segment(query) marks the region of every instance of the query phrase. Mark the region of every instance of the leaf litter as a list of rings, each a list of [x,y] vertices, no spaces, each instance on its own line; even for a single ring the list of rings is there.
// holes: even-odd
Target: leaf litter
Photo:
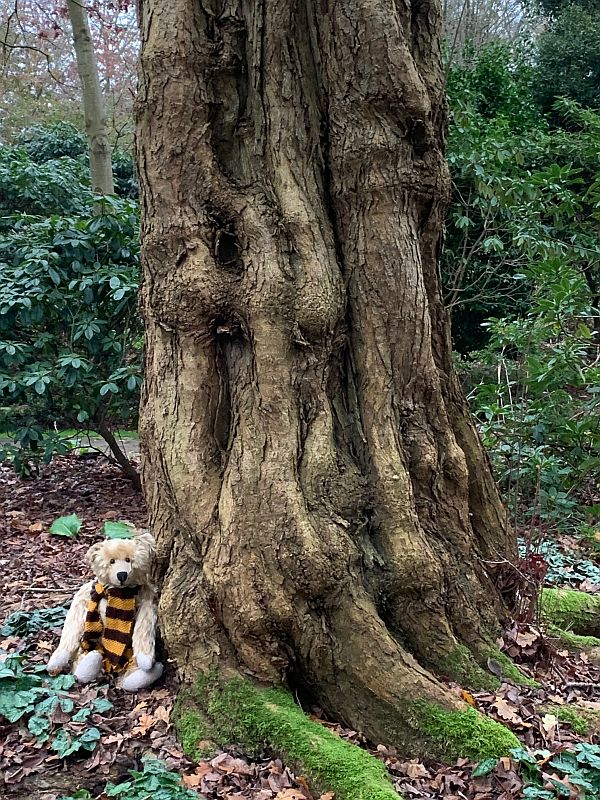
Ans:
[[[6,725],[0,717],[0,797],[55,800],[64,794],[87,788],[90,797],[105,799],[104,787],[108,781],[119,784],[129,779],[131,770],[140,770],[143,758],[152,755],[181,776],[182,785],[200,798],[272,800],[336,800],[333,792],[312,795],[306,780],[269,754],[250,760],[233,745],[197,763],[183,754],[169,719],[179,685],[173,663],[167,662],[165,676],[159,685],[136,695],[119,692],[109,685],[70,687],[63,693],[74,709],[69,713],[58,703],[49,717],[50,730],[62,732],[58,747],[52,747],[20,720]],[[370,745],[362,734],[325,719],[317,708],[311,716],[344,739],[367,749],[386,764],[397,792],[407,798],[444,798],[451,800],[575,797],[582,795],[582,784],[571,783],[573,748],[597,747],[599,725],[591,724],[586,736],[574,731],[559,709],[578,706],[600,715],[600,668],[590,663],[585,653],[574,654],[560,648],[533,625],[514,624],[497,643],[541,687],[523,687],[506,680],[495,692],[470,692],[455,684],[448,685],[465,701],[511,728],[528,749],[500,759],[486,759],[478,765],[464,758],[451,765],[406,758],[386,744]],[[142,499],[112,464],[69,456],[57,458],[36,482],[21,481],[8,467],[0,466],[0,533],[4,547],[0,559],[0,589],[3,599],[0,633],[0,650],[26,656],[27,670],[40,671],[57,642],[66,606],[87,575],[83,555],[92,542],[101,536],[106,522],[127,522],[143,528],[148,517]],[[57,517],[77,514],[82,523],[76,538],[51,535],[50,526]],[[64,759],[75,738],[98,731],[92,753],[83,748]],[[594,749],[577,753],[578,762],[600,757]],[[531,783],[531,770],[535,770],[543,783]]]

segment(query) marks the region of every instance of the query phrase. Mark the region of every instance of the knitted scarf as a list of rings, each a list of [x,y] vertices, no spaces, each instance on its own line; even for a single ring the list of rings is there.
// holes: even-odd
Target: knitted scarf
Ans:
[[[92,589],[88,605],[81,647],[84,652],[95,650],[101,651],[103,658],[103,666],[106,673],[123,671],[133,658],[132,639],[136,605],[136,597],[139,587],[111,588],[97,581]],[[105,624],[100,616],[99,605],[102,598],[107,601]]]

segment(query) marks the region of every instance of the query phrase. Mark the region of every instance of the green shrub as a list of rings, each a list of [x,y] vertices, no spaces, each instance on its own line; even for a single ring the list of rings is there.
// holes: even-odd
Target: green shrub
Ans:
[[[499,480],[519,521],[538,519],[552,522],[561,527],[584,519],[583,506],[600,465],[600,367],[597,362],[598,348],[595,329],[599,313],[593,306],[588,285],[579,271],[561,262],[549,260],[528,268],[528,278],[535,287],[531,312],[522,319],[490,321],[491,340],[487,348],[478,354],[479,359],[495,366],[497,382],[478,385],[472,396],[473,407],[480,420],[480,428]]]
[[[21,425],[15,434],[17,449],[4,447],[4,455],[15,457],[17,466],[26,472],[30,457],[49,460],[55,452],[62,452],[67,448],[58,435],[43,434],[45,420],[58,420],[69,427],[125,424],[135,426],[141,373],[142,332],[136,306],[139,267],[138,210],[135,202],[114,197],[101,199],[101,213],[95,214],[98,202],[82,182],[60,187],[69,196],[68,212],[46,216],[20,213],[4,218],[4,233],[0,243],[0,405],[18,409]],[[44,181],[40,182],[40,173],[63,180],[80,176],[78,163],[66,158],[34,166],[22,150],[12,149],[8,155],[24,168],[28,183],[16,185],[17,206],[52,207],[56,192],[48,198]]]
[[[63,157],[75,158],[87,154],[87,137],[73,125],[67,122],[57,122],[46,125],[37,125],[24,129],[17,138],[17,144],[21,145],[31,160],[37,164]]]

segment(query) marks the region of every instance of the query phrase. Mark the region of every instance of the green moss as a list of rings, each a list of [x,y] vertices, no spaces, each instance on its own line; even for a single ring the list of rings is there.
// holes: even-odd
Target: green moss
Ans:
[[[577,634],[588,634],[600,629],[600,597],[588,594],[580,591],[563,589],[543,589],[541,596],[541,614],[546,621],[566,630],[571,629]]]
[[[587,720],[579,713],[570,707],[562,706],[554,706],[548,709],[548,712],[554,714],[559,720],[569,724],[574,732],[580,735],[587,735],[590,729],[590,722]]]
[[[475,660],[470,650],[465,645],[459,645],[454,651],[444,658],[437,662],[436,671],[448,677],[467,688],[493,690],[499,686],[500,682],[497,678],[480,667]]]
[[[562,629],[554,625],[548,625],[548,634],[559,639],[569,648],[576,650],[588,650],[600,647],[600,639],[596,637],[579,635]]]
[[[498,662],[502,668],[502,677],[508,679],[514,683],[523,686],[538,687],[539,683],[529,677],[522,672],[507,655],[503,653],[496,647],[491,647],[482,654],[486,659],[492,659]]]
[[[473,708],[451,712],[424,700],[412,702],[411,709],[418,729],[435,745],[438,752],[445,760],[454,760],[460,757],[467,757],[476,760],[489,757],[498,757],[509,754],[511,748],[520,747],[519,740],[504,726],[486,717]]]
[[[197,712],[191,710],[182,713],[176,721],[175,725],[184,753],[194,760],[200,760],[203,755],[201,748],[198,746],[200,742],[208,739],[208,734],[205,721]]]
[[[290,694],[278,689],[259,689],[247,681],[235,678],[220,686],[203,676],[197,690],[197,697],[213,725],[208,732],[201,715],[186,711],[181,718],[178,728],[187,752],[195,752],[199,736],[212,739],[220,744],[241,744],[247,752],[256,753],[268,746],[277,751],[288,763],[300,766],[303,772],[316,787],[331,789],[339,800],[399,800],[384,765],[364,750],[341,739],[319,724],[311,721],[296,704]]]

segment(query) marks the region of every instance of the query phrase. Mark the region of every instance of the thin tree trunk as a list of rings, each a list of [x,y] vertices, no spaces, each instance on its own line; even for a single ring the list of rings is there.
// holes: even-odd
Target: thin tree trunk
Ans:
[[[78,72],[82,88],[83,103],[86,131],[88,139],[92,190],[106,195],[114,193],[111,152],[106,121],[105,106],[100,84],[96,57],[90,31],[86,8],[83,4],[84,0],[67,0],[67,6],[72,29]]]
[[[143,480],[158,544],[162,586],[160,606],[164,637],[185,678],[216,666],[303,688],[331,714],[380,741],[403,740],[411,725],[407,702],[421,696],[452,710],[461,704],[429,671],[445,672],[467,648],[482,663],[504,613],[492,565],[514,555],[514,544],[480,443],[452,368],[448,320],[441,300],[438,266],[450,177],[443,159],[446,112],[439,47],[440,10],[435,2],[383,0],[246,0],[201,4],[188,0],[144,0],[142,8],[142,78],[138,103],[138,151],[143,207],[143,280],[141,300],[146,322],[146,371],[141,420]]]
[[[122,449],[112,431],[106,422],[101,421],[96,423],[98,432],[106,442],[113,456],[115,461],[122,471],[125,476],[130,480],[133,486],[138,491],[142,490],[140,474],[132,464],[126,452]]]

